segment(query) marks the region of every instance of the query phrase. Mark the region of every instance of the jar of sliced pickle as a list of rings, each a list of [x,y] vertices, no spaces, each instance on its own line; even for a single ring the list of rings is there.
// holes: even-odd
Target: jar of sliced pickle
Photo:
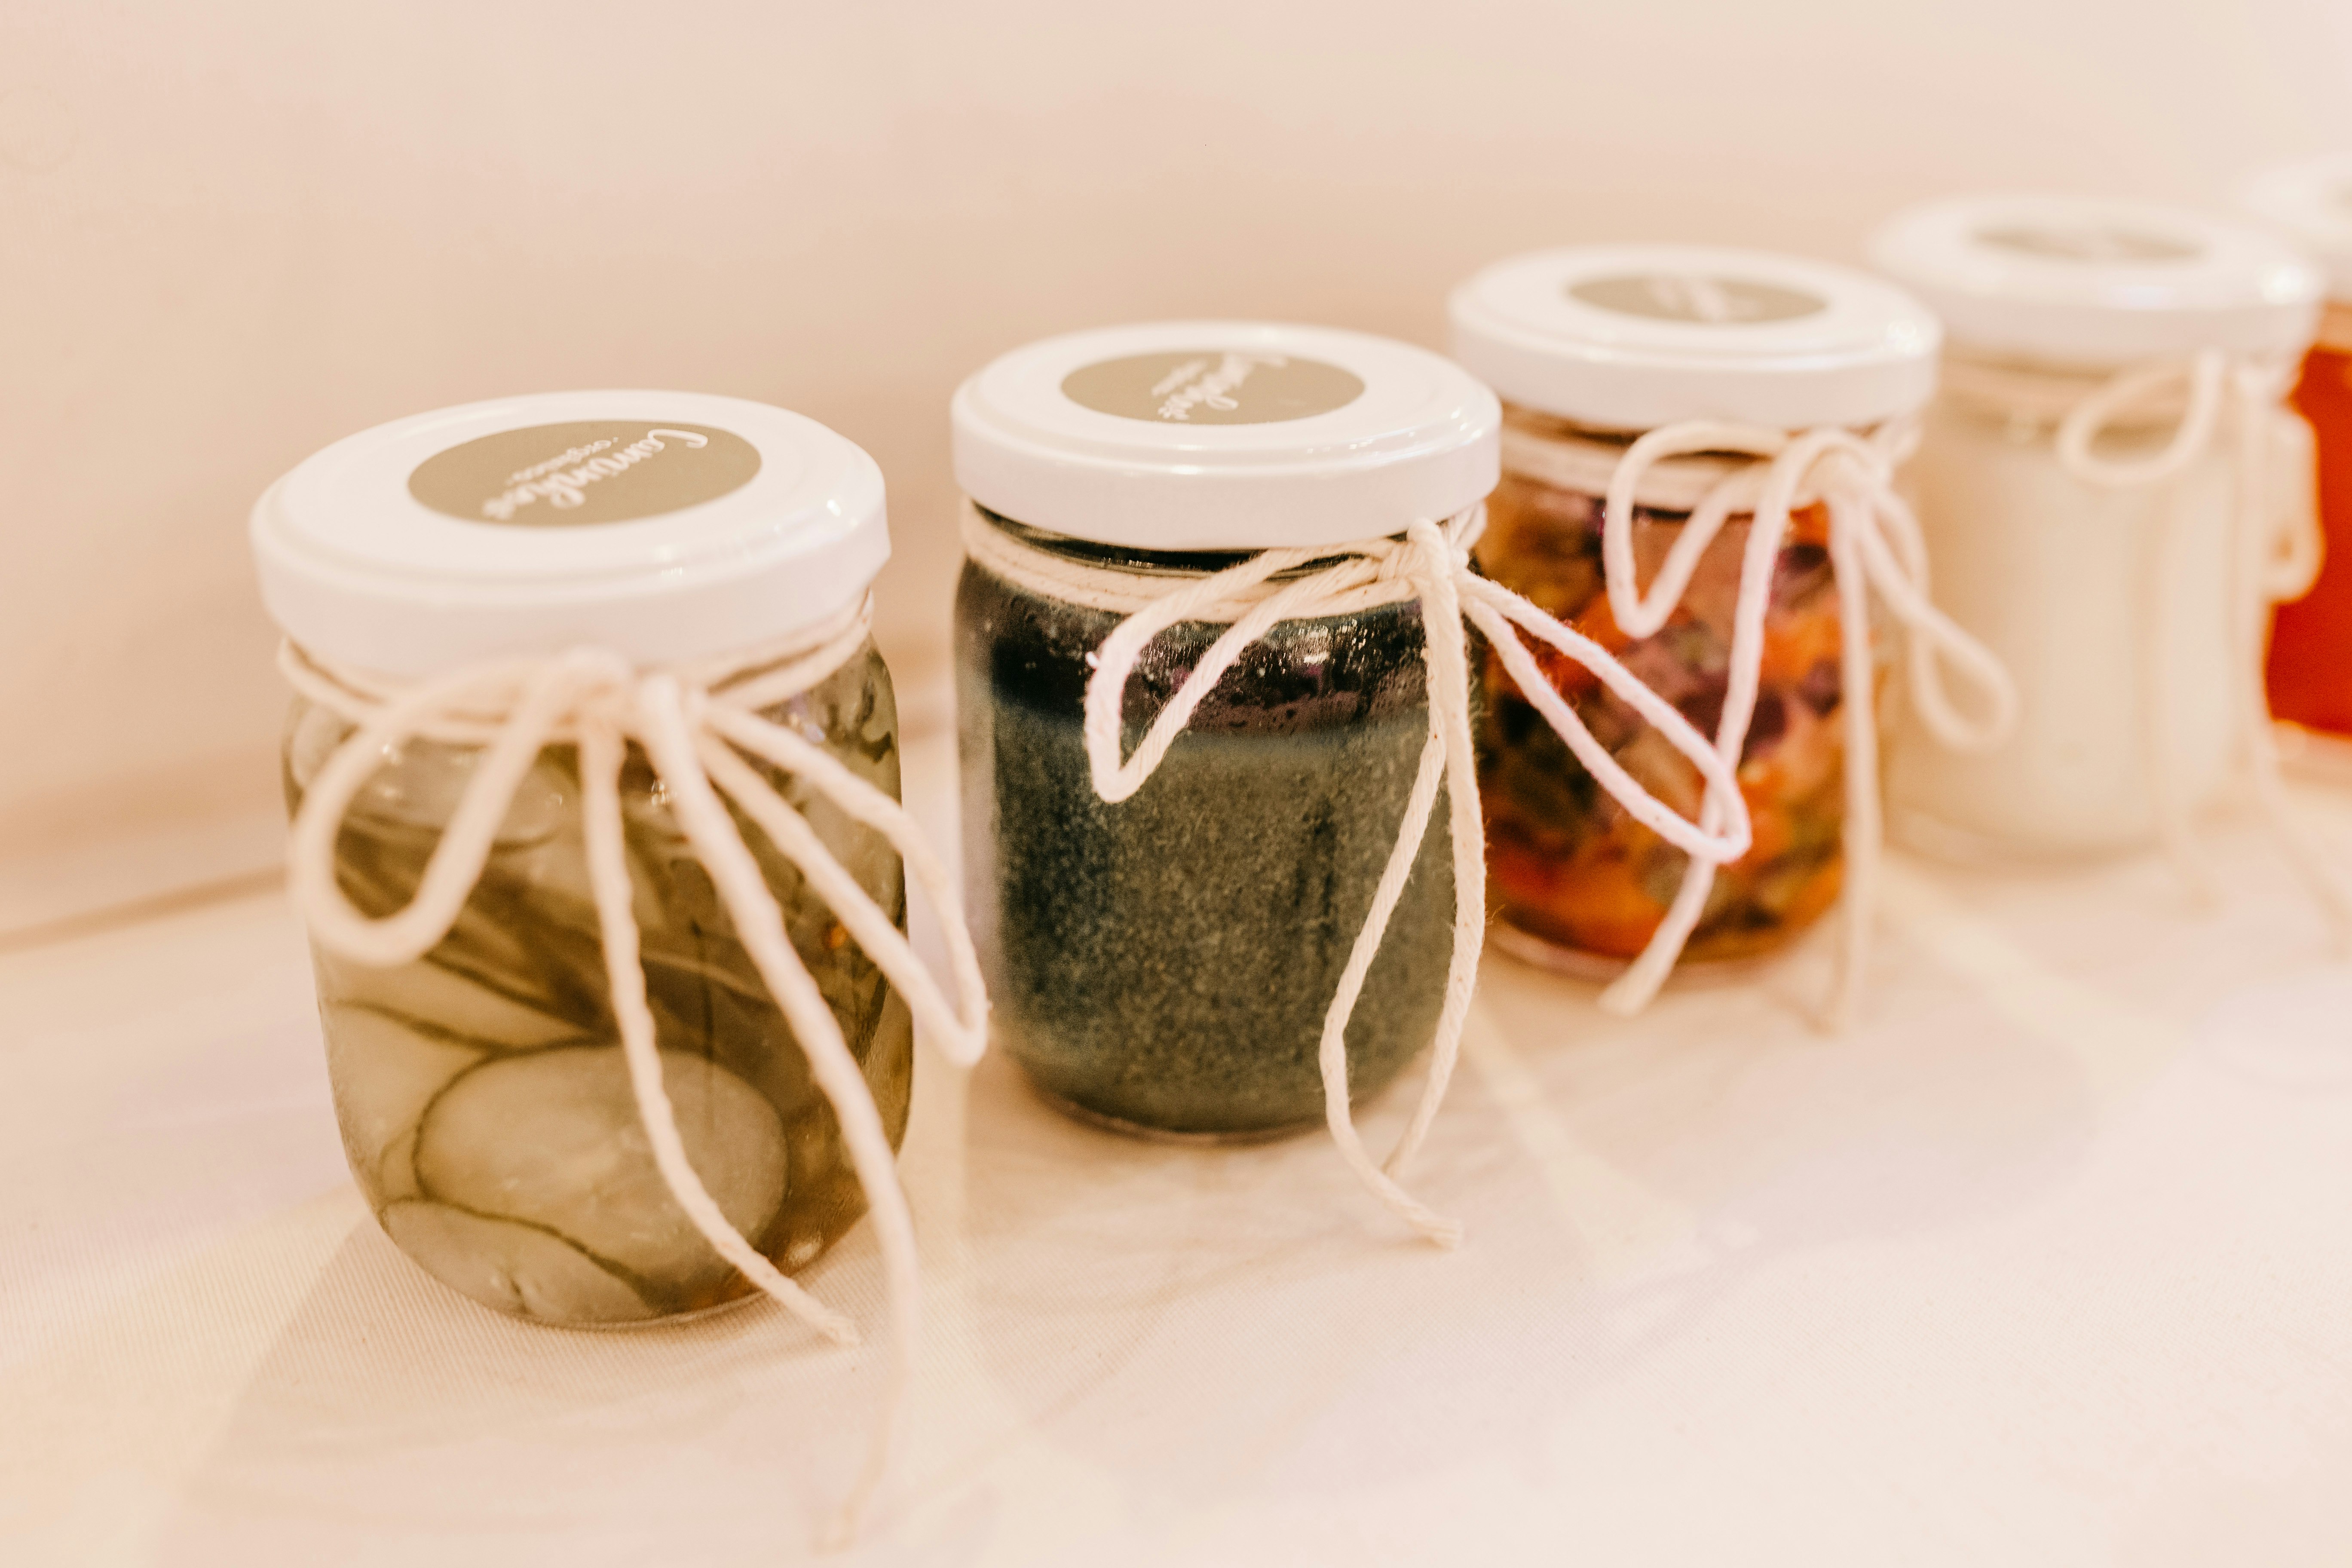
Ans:
[[[1753,825],[1752,847],[1719,869],[1691,858],[1622,810],[1539,720],[1529,691],[1496,660],[1486,665],[1479,761],[1498,946],[1544,964],[1612,980],[1610,1005],[1639,1007],[1678,961],[1717,965],[1778,952],[1845,896],[1850,908],[1841,1006],[1862,974],[1876,819],[1873,753],[1880,664],[1867,621],[1874,591],[1913,633],[1956,659],[1990,691],[1979,721],[2002,722],[2005,684],[1991,660],[1937,615],[1924,595],[1916,531],[1891,484],[1913,414],[1934,386],[1937,322],[1900,291],[1849,269],[1762,253],[1680,247],[1601,247],[1545,252],[1497,263],[1461,287],[1451,302],[1455,355],[1505,399],[1504,473],[1477,554],[1481,569],[1597,640],[1717,742]],[[1555,660],[1544,674],[1631,773],[1687,811],[1701,811],[1699,776],[1583,672]],[[1914,663],[1940,703],[1938,667],[1926,656]],[[1940,704],[1963,744],[1977,727]]]
[[[953,1018],[908,952],[897,718],[890,679],[867,634],[869,587],[888,550],[879,470],[852,444],[797,415],[737,400],[676,394],[580,394],[514,399],[417,416],[347,438],[297,467],[256,508],[252,540],[297,691],[285,752],[295,887],[310,923],[330,1078],[351,1169],[388,1237],[433,1278],[490,1309],[566,1326],[630,1324],[708,1310],[765,1289],[836,1334],[847,1328],[784,1278],[808,1266],[874,1205],[894,1257],[904,1214],[888,1166],[909,1106],[914,1007],[930,1013],[951,1048],[977,1047],[976,977]]]

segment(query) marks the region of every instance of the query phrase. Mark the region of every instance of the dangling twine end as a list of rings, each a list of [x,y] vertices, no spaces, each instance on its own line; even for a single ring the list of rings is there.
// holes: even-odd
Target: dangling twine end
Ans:
[[[1630,1018],[1640,1015],[1653,1003],[1666,979],[1667,969],[1656,964],[1654,950],[1649,950],[1601,991],[1596,1001],[1601,1010],[1614,1016]],[[1682,943],[1676,940],[1665,955],[1669,965],[1678,953]]]
[[[824,1318],[810,1320],[812,1325],[822,1336],[839,1348],[853,1349],[862,1345],[862,1336],[852,1320],[828,1312]]]
[[[1619,1017],[1634,1017],[1644,1010],[1650,999],[1650,994],[1645,988],[1629,988],[1622,978],[1603,989],[1596,1002],[1601,1011]]]
[[[845,1552],[856,1544],[863,1524],[861,1501],[844,1505],[818,1537],[815,1545],[818,1553],[830,1555]]]
[[[1464,1223],[1457,1219],[1433,1215],[1416,1222],[1422,1237],[1442,1250],[1451,1251],[1459,1248],[1465,1239],[1465,1230]]]
[[[862,1473],[827,1526],[819,1534],[814,1546],[819,1553],[826,1556],[845,1551],[856,1544],[889,1468],[890,1426],[887,1423],[877,1434]],[[904,1395],[903,1383],[893,1398],[893,1416],[897,1400]]]

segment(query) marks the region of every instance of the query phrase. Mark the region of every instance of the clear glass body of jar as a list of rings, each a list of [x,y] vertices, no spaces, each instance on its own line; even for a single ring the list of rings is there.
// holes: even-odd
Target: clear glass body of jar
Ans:
[[[1817,506],[1795,512],[1774,569],[1756,706],[1738,773],[1756,835],[1749,853],[1717,871],[1707,904],[1684,951],[1686,965],[1736,963],[1780,951],[1834,904],[1842,885],[1845,740],[1841,660],[1843,624],[1827,549],[1827,514]],[[1508,951],[1595,978],[1620,969],[1649,944],[1678,891],[1690,861],[1603,793],[1490,652],[1484,663],[1485,713],[1478,731],[1480,782],[1488,844],[1489,900]],[[1709,546],[1670,621],[1652,637],[1631,639],[1617,627],[1605,590],[1601,552],[1603,499],[1515,472],[1507,462],[1476,552],[1481,571],[1602,645],[1710,737],[1719,723],[1728,679],[1734,608],[1749,520],[1735,516]],[[1538,648],[1538,660],[1590,730],[1635,779],[1678,813],[1696,818],[1703,792],[1697,771],[1580,666]],[[1677,537],[1687,514],[1636,508],[1633,534],[1642,583],[1648,584]],[[1507,405],[1507,424],[1524,436],[1620,443],[1630,441]]]
[[[2339,303],[2329,311],[2331,336],[2308,354],[2292,400],[2314,431],[2316,445],[2318,508],[2326,545],[2319,574],[2307,595],[2277,607],[2268,655],[2267,678],[2272,712],[2278,718],[2352,742],[2352,350],[2346,346],[2352,312]]]
[[[1116,805],[1095,795],[1081,729],[1093,654],[1122,617],[1039,594],[968,561],[959,588],[956,627],[967,900],[992,996],[994,1037],[1048,1097],[1085,1117],[1150,1135],[1245,1139],[1320,1123],[1325,1109],[1318,1051],[1323,1020],[1393,846],[1428,731],[1421,608],[1411,599],[1348,616],[1278,625],[1226,675],[1136,795]],[[1384,1087],[1433,1037],[1452,947],[1453,878],[1442,797],[1346,1033],[1350,1086],[1360,1100]],[[1160,636],[1139,663],[1125,694],[1129,750],[1223,626],[1185,622]],[[1234,564],[1241,556],[1153,553],[1081,542],[990,518],[1027,544],[1087,563],[1153,574],[1201,574]]]
[[[1898,717],[1887,742],[1889,827],[1912,847],[1958,858],[2098,855],[2144,847],[2158,839],[2159,795],[2150,759],[2160,754],[2184,805],[2210,799],[2229,769],[2242,682],[2232,654],[2234,486],[2228,440],[2216,440],[2171,479],[2136,488],[2101,488],[2070,474],[2055,451],[2055,419],[2000,412],[1948,392],[1931,406],[1906,476],[1933,563],[1936,603],[2006,665],[2021,699],[2015,731],[1997,748],[1965,754],[1942,748],[1916,722]],[[2154,455],[2171,438],[2178,418],[2117,426],[2099,442],[2099,455],[2119,463]]]
[[[416,963],[378,970],[314,949],[321,1017],[338,1120],[353,1175],[394,1243],[443,1283],[501,1312],[571,1326],[614,1325],[696,1313],[746,1297],[755,1288],[712,1250],[664,1185],[640,1122],[614,1022],[584,857],[574,749],[546,750],[517,793],[480,879],[446,937]],[[722,1211],[761,1253],[790,1272],[814,1261],[866,1206],[831,1109],[642,753],[632,748],[621,780],[625,824],[646,976],[666,1085],[690,1163]],[[912,1024],[907,1006],[793,867],[739,813],[737,822],[785,913],[790,934],[860,1062],[894,1145],[903,1133],[911,1091]],[[336,846],[338,881],[358,909],[379,917],[406,904],[481,752],[418,741],[395,752],[354,800]],[[895,798],[900,784],[895,700],[887,672],[871,645],[812,689],[768,710]],[[792,778],[755,762],[882,909],[905,922],[903,867],[894,848]],[[297,700],[285,751],[285,784],[293,805],[350,729],[331,710]]]

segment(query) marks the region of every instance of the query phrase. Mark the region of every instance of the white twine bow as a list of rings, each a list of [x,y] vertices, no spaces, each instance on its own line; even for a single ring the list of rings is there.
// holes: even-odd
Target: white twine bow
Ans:
[[[1468,621],[1485,634],[1527,696],[1596,778],[1635,817],[1697,858],[1722,862],[1747,852],[1750,829],[1743,805],[1709,826],[1694,826],[1647,793],[1591,735],[1542,671],[1515,628],[1524,630],[1588,668],[1737,801],[1728,771],[1689,722],[1597,644],[1469,567],[1468,546],[1484,520],[1483,506],[1440,523],[1416,522],[1401,536],[1332,546],[1266,550],[1226,570],[1173,584],[1129,576],[1107,595],[1089,591],[1110,574],[1069,564],[1019,543],[976,515],[966,521],[967,548],[989,570],[1080,603],[1130,611],[1099,647],[1085,699],[1085,740],[1095,791],[1107,803],[1127,800],[1151,776],[1203,700],[1250,647],[1279,623],[1355,613],[1376,605],[1417,599],[1425,628],[1429,731],[1399,833],[1325,1017],[1318,1049],[1328,1127],[1345,1161],[1365,1184],[1421,1235],[1444,1247],[1459,1242],[1462,1226],[1415,1199],[1398,1182],[1438,1112],[1457,1060],[1485,933],[1485,847],[1469,716]],[[1384,1163],[1374,1164],[1352,1122],[1345,1030],[1424,837],[1441,785],[1447,789],[1454,877],[1454,942],[1429,1076],[1408,1127]],[[1138,661],[1156,636],[1184,621],[1229,622],[1155,717],[1132,756],[1122,759],[1125,689]],[[1273,579],[1327,561],[1334,563],[1278,584]]]
[[[913,1231],[888,1138],[863,1073],[823,994],[788,938],[781,908],[724,805],[730,799],[801,872],[908,1005],[918,1023],[953,1062],[969,1065],[985,1049],[987,1005],[978,963],[947,872],[903,807],[817,745],[759,712],[811,688],[866,645],[869,607],[862,604],[812,650],[783,664],[772,649],[699,667],[641,672],[616,654],[593,648],[467,669],[407,687],[333,667],[286,644],[279,663],[299,691],[356,725],[311,782],[294,823],[289,858],[292,895],[315,939],[339,954],[373,966],[415,963],[447,934],[479,878],[516,790],[545,746],[577,744],[586,862],[620,1040],[642,1123],[667,1188],[709,1246],[762,1291],[838,1345],[858,1342],[852,1321],[815,1300],[735,1230],[689,1163],[666,1090],[640,959],[618,784],[631,742],[641,747],[667,790],[669,810],[710,877],[754,965],[782,1013],[835,1112],[875,1223],[889,1287],[897,1350],[881,1419],[865,1467],[834,1532],[845,1539],[881,1480],[919,1341],[919,1279]],[[350,902],[336,879],[335,845],[354,798],[399,745],[417,738],[484,748],[407,907],[371,919]],[[894,921],[824,845],[804,817],[750,763],[747,753],[786,772],[892,844],[940,916],[958,996],[951,1007]]]
[[[1874,587],[1906,629],[1906,669],[1915,703],[1933,735],[1954,749],[1977,750],[1998,744],[2016,721],[2015,685],[1998,658],[1933,605],[1927,594],[1927,552],[1916,519],[1892,482],[1910,432],[1884,429],[1873,439],[1831,426],[1796,433],[1728,422],[1692,421],[1652,430],[1625,448],[1606,486],[1602,538],[1603,574],[1613,619],[1629,637],[1652,637],[1667,624],[1710,544],[1736,513],[1751,515],[1738,581],[1726,695],[1715,742],[1727,771],[1738,767],[1759,695],[1766,624],[1776,563],[1796,508],[1817,501],[1828,510],[1831,560],[1842,616],[1841,683],[1846,735],[1843,939],[1827,1020],[1835,1028],[1851,1022],[1866,971],[1882,837],[1869,600]],[[1673,458],[1729,452],[1756,460],[1709,474],[1646,595],[1638,583],[1633,532],[1637,498],[1656,465]],[[1695,858],[1657,932],[1636,960],[1601,995],[1602,1006],[1626,1016],[1644,1008],[1669,974],[1702,915],[1713,885],[1716,865]],[[1944,684],[1942,659],[1948,659],[1980,693],[1984,712],[1973,720],[1955,707]],[[1700,821],[1717,824],[1732,805],[1737,784],[1715,784],[1712,776]]]
[[[2315,508],[2306,500],[2287,509],[2287,527],[2273,514],[2274,449],[2288,372],[2283,367],[2206,349],[2184,361],[2164,362],[2120,372],[2067,407],[2058,426],[2054,448],[2063,467],[2080,479],[2105,489],[2129,489],[2159,484],[2183,471],[2219,440],[2225,416],[2233,423],[2230,629],[2241,732],[2258,803],[2296,873],[2330,921],[2339,946],[2352,947],[2352,894],[2333,867],[2331,855],[2285,798],[2263,677],[2264,606],[2309,591],[2325,552]],[[2194,892],[2207,901],[2218,897],[2218,882],[2193,833],[2190,805],[2175,768],[2175,714],[2161,695],[2168,617],[2160,603],[2147,616],[2142,657],[2148,720],[2142,740],[2162,841]],[[2173,434],[2159,450],[2134,461],[2100,458],[2095,443],[2113,425],[2161,418],[2177,405],[2182,409]],[[2158,517],[2157,584],[2167,584],[2179,530],[2168,510]]]

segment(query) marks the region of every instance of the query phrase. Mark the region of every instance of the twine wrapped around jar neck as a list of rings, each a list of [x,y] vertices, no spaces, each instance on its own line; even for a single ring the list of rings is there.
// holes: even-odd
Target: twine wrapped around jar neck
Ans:
[[[1522,423],[1507,413],[1501,438],[1504,473],[1563,493],[1598,498],[1605,497],[1638,433],[1613,435],[1549,420],[1539,426]],[[1688,453],[1650,465],[1642,474],[1636,504],[1645,510],[1676,515],[1693,512],[1723,483],[1750,470],[1753,463],[1743,456]],[[1811,504],[1817,497],[1801,496],[1800,505]],[[1759,487],[1753,477],[1747,483],[1750,492]]]
[[[2308,459],[2307,439],[2295,416],[2279,406],[2294,370],[2283,361],[2231,355],[2217,349],[2102,375],[1952,360],[1944,372],[1946,393],[1965,406],[2054,425],[2053,451],[2063,470],[2087,484],[2117,490],[2150,488],[2172,479],[2226,438],[2233,489],[2228,595],[2242,745],[2258,803],[2296,872],[2332,924],[2338,945],[2352,948],[2352,896],[2329,851],[2285,798],[2262,668],[2267,606],[2302,596],[2316,579],[2325,550],[2309,476],[2281,475],[2281,444],[2291,443]],[[2217,880],[2192,829],[2190,805],[2172,764],[2174,715],[2161,690],[2168,615],[2160,602],[2143,616],[2142,679],[2148,694],[2143,745],[2163,844],[2197,896],[2217,898]],[[2158,428],[2168,420],[2174,426],[2160,448],[2121,462],[2097,454],[2100,437],[2120,427]],[[2155,511],[2158,584],[2172,580],[2163,566],[2179,544],[2179,525],[2168,506]],[[2303,486],[2282,508],[2273,487],[2282,482]]]
[[[1471,568],[1468,550],[1485,521],[1482,505],[1442,523],[1416,522],[1401,535],[1335,545],[1267,550],[1227,569],[1187,579],[1146,575],[1076,563],[1017,540],[968,506],[962,528],[967,552],[982,568],[1030,591],[1126,616],[1097,650],[1085,696],[1084,735],[1094,790],[1107,803],[1125,801],[1143,786],[1222,677],[1276,626],[1418,600],[1425,630],[1429,730],[1402,826],[1325,1017],[1318,1048],[1328,1126],[1344,1159],[1369,1188],[1424,1237],[1446,1247],[1460,1241],[1461,1225],[1411,1196],[1397,1180],[1426,1135],[1451,1081],[1476,979],[1486,922],[1485,843],[1469,718],[1468,621],[1485,635],[1538,710],[1600,783],[1631,815],[1702,862],[1736,859],[1749,847],[1750,826],[1729,768],[1686,720],[1600,646]],[[1429,1075],[1409,1125],[1386,1162],[1374,1164],[1352,1122],[1345,1030],[1425,836],[1441,786],[1447,792],[1454,877],[1454,941]],[[1644,790],[1594,738],[1538,666],[1520,629],[1588,668],[1689,759],[1730,807],[1705,826],[1693,826]],[[1132,756],[1122,757],[1126,687],[1139,658],[1160,633],[1184,622],[1226,625],[1152,721]]]
[[[315,940],[339,954],[377,967],[418,961],[450,931],[480,876],[515,792],[544,746],[571,742],[579,749],[583,840],[614,1016],[641,1121],[664,1184],[704,1239],[759,1289],[839,1345],[858,1342],[853,1323],[817,1301],[733,1228],[688,1162],[664,1082],[641,967],[618,783],[630,743],[640,746],[667,790],[669,809],[713,882],[740,937],[833,1107],[875,1223],[890,1290],[897,1353],[886,1405],[866,1462],[834,1533],[845,1540],[880,1483],[919,1340],[919,1275],[911,1222],[889,1141],[865,1077],[824,996],[786,934],[782,910],[725,805],[731,800],[800,871],[898,991],[931,1039],[958,1065],[974,1062],[986,1047],[987,1004],[980,969],[948,872],[904,807],[812,742],[760,713],[815,686],[865,647],[870,636],[871,595],[813,633],[721,659],[647,671],[597,647],[465,669],[412,686],[336,667],[287,642],[279,664],[298,692],[355,725],[311,781],[294,822],[289,858],[291,893]],[[485,748],[407,907],[370,919],[349,901],[336,879],[336,843],[353,800],[395,747],[417,739]],[[790,773],[894,846],[934,907],[951,963],[956,1000],[951,1006],[897,926],[746,754]]]
[[[1603,577],[1613,620],[1629,637],[1652,637],[1669,622],[1708,547],[1735,515],[1751,517],[1739,574],[1727,690],[1715,743],[1727,770],[1738,767],[1759,694],[1772,575],[1795,510],[1819,503],[1829,512],[1830,552],[1843,624],[1841,659],[1846,729],[1844,939],[1827,1021],[1840,1028],[1852,1019],[1866,969],[1882,837],[1869,609],[1874,586],[1906,630],[1909,685],[1926,724],[1945,745],[1971,751],[1997,745],[2016,721],[2015,685],[1997,658],[1937,608],[1927,597],[1927,554],[1917,521],[1893,486],[1894,469],[1916,442],[1916,425],[1906,419],[1866,436],[1832,426],[1797,433],[1721,421],[1689,421],[1650,431],[1627,445],[1521,432],[1505,449],[1509,468],[1549,486],[1603,498]],[[1706,909],[1716,865],[1695,858],[1649,945],[1601,995],[1603,1007],[1623,1015],[1641,1011],[1667,978]],[[1635,507],[1686,514],[1679,533],[1646,592],[1639,584],[1633,535]],[[1948,659],[1982,696],[1983,716],[1971,720],[1952,705],[1938,660]],[[1718,824],[1735,805],[1736,785],[1710,784],[1700,821]]]

